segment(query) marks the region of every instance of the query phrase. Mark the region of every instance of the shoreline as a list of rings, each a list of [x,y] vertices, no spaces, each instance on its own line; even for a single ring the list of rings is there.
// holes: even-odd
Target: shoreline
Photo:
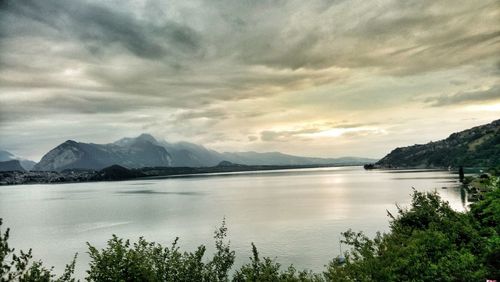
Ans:
[[[253,165],[245,166],[241,165],[233,166],[195,167],[148,167],[137,169],[129,169],[118,166],[112,166],[99,171],[87,170],[67,170],[59,172],[55,171],[29,171],[25,172],[17,171],[10,171],[0,172],[0,186],[8,186],[38,184],[65,184],[76,183],[99,182],[159,179],[219,175],[228,175],[238,173],[268,171],[299,170],[297,169],[344,167],[362,167],[362,164],[342,165],[300,165],[296,166],[286,165],[282,166],[266,165]]]

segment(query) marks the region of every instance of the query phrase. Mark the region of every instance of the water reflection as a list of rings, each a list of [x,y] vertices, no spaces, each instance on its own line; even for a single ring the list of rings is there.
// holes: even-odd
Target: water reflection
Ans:
[[[119,194],[141,194],[148,195],[152,194],[165,195],[185,195],[189,196],[198,195],[203,195],[203,193],[197,192],[173,192],[157,191],[149,189],[145,189],[141,190],[135,190],[119,191],[114,193]]]
[[[292,263],[300,268],[308,268],[318,271],[332,258],[339,254],[338,239],[340,233],[348,229],[363,230],[369,235],[388,229],[387,211],[396,212],[395,203],[404,206],[409,204],[413,186],[420,191],[436,191],[457,210],[464,210],[467,196],[460,190],[456,177],[447,171],[427,170],[386,171],[380,170],[366,171],[358,167],[347,167],[216,174],[198,176],[118,182],[87,183],[55,185],[33,185],[0,187],[0,216],[4,218],[6,225],[12,227],[12,245],[19,249],[33,248],[35,255],[61,271],[76,251],[79,255],[77,272],[83,276],[88,259],[85,241],[102,248],[113,232],[123,237],[136,239],[140,236],[165,244],[170,244],[175,237],[180,236],[180,245],[190,251],[200,244],[207,244],[209,253],[213,244],[213,232],[225,216],[228,223],[231,243],[237,254],[237,266],[247,261],[250,254],[250,243],[254,241],[263,255],[277,257],[284,264]]]

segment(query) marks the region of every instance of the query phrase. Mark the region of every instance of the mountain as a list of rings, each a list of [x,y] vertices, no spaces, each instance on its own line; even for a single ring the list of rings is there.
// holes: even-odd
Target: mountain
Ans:
[[[248,165],[328,165],[332,164],[337,165],[357,165],[374,161],[373,159],[349,157],[339,158],[318,158],[294,156],[277,152],[257,153],[259,152],[226,152],[222,154],[224,159],[233,163]]]
[[[25,170],[21,165],[19,160],[11,160],[7,161],[4,161],[0,162],[0,171],[25,171]]]
[[[36,163],[36,162],[22,158],[16,156],[9,152],[4,150],[0,150],[0,162],[3,162],[13,160],[19,160],[20,165],[21,165],[24,170],[31,170]]]
[[[379,166],[395,168],[400,167],[418,167],[422,168],[445,167],[456,167],[460,166],[471,167],[490,167],[500,165],[500,120],[496,120],[491,123],[452,134],[447,138],[443,140],[422,145],[416,145],[405,147],[395,149],[375,164]]]
[[[126,140],[123,139],[117,142],[110,144],[104,144],[82,143],[70,140],[61,144],[44,155],[39,163],[35,165],[34,170],[49,171],[53,170],[58,171],[74,168],[99,170],[112,165],[119,165],[128,168],[133,168],[153,166],[171,166],[171,156],[164,148],[151,142],[148,137],[142,135],[137,138]]]
[[[165,141],[161,141],[160,144],[165,147],[168,152],[172,155],[173,161],[173,166],[177,166],[180,167],[184,166],[189,167],[198,167],[215,166],[223,160],[223,156],[219,153],[213,150],[208,149],[203,146],[187,142],[169,143]]]
[[[65,142],[48,152],[34,168],[34,170],[55,171],[78,168],[99,170],[115,164],[127,168],[154,167],[207,167],[216,166],[224,161],[236,164],[246,165],[358,165],[375,161],[372,159],[347,157],[335,159],[301,157],[274,152],[267,153],[247,152],[229,152],[221,153],[208,149],[203,146],[187,142],[170,143],[163,140],[159,141],[149,134],[143,134],[135,138],[123,138],[113,143],[105,144],[82,143],[70,140]]]
[[[172,157],[172,166],[177,167],[206,167],[215,166],[225,161],[235,164],[248,165],[326,165],[330,164],[341,165],[358,165],[375,161],[374,159],[350,157],[336,158],[315,158],[294,156],[276,152],[259,153],[257,152],[226,152],[222,153],[208,149],[201,145],[182,141],[182,142],[171,143],[164,141],[158,141],[152,136],[148,134],[142,134],[137,138],[146,138],[153,143],[164,147]],[[133,138],[124,138],[114,143],[117,144],[123,144],[135,139]]]
[[[28,170],[28,171],[33,169],[33,168],[36,164],[36,162],[29,160],[24,159],[20,159],[19,161],[22,167],[26,170]]]
[[[146,140],[158,146],[164,147],[170,155],[172,160],[171,166],[178,167],[196,167],[213,166],[217,164],[222,160],[222,156],[217,152],[196,144],[185,142],[170,143],[163,140],[161,141],[156,140],[151,134],[142,134],[136,138],[123,138],[113,143],[120,146],[128,144],[138,139]]]
[[[0,162],[2,162],[16,159],[16,157],[12,154],[9,152],[4,150],[0,150]]]

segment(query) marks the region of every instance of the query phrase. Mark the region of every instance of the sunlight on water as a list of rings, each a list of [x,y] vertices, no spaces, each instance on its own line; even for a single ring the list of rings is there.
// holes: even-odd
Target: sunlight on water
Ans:
[[[12,227],[11,244],[18,249],[32,248],[35,256],[56,267],[56,271],[62,271],[64,264],[69,262],[75,252],[79,253],[77,273],[83,277],[88,260],[85,242],[89,242],[99,247],[103,247],[112,234],[136,240],[140,236],[168,245],[179,235],[181,247],[192,250],[200,244],[206,244],[210,253],[213,249],[213,232],[226,216],[232,246],[237,252],[237,265],[247,262],[251,252],[250,243],[255,242],[262,255],[277,257],[285,265],[292,263],[299,268],[309,268],[317,271],[339,253],[338,239],[340,233],[350,228],[364,231],[370,235],[388,228],[387,210],[395,212],[395,203],[405,206],[409,204],[413,186],[420,191],[436,191],[457,210],[463,210],[464,206],[455,176],[446,171],[366,171],[358,167],[343,167],[225,174],[167,179],[48,185],[29,185],[0,187],[0,217],[4,218],[5,226]]]

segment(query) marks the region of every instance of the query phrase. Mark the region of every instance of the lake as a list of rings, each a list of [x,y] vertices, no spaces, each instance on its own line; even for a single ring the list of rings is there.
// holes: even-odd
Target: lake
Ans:
[[[261,255],[276,257],[285,266],[293,263],[296,267],[321,271],[328,262],[339,254],[339,234],[347,229],[362,230],[371,237],[377,231],[388,231],[388,219],[386,210],[395,211],[395,203],[405,206],[409,204],[413,186],[420,191],[436,191],[457,210],[463,210],[465,205],[456,176],[447,171],[419,170],[390,171],[384,170],[365,171],[362,167],[338,167],[290,170],[231,173],[149,180],[43,185],[0,186],[0,217],[4,218],[4,227],[12,228],[10,244],[18,250],[33,248],[34,256],[43,260],[46,265],[54,265],[57,272],[62,272],[64,265],[70,261],[75,253],[79,253],[76,272],[79,277],[83,277],[88,261],[86,242],[102,248],[112,234],[135,240],[141,236],[168,246],[178,236],[181,248],[191,251],[201,244],[205,244],[210,255],[213,250],[213,233],[225,216],[229,230],[229,238],[237,256],[236,265],[248,262],[251,254],[251,242],[255,243]]]

